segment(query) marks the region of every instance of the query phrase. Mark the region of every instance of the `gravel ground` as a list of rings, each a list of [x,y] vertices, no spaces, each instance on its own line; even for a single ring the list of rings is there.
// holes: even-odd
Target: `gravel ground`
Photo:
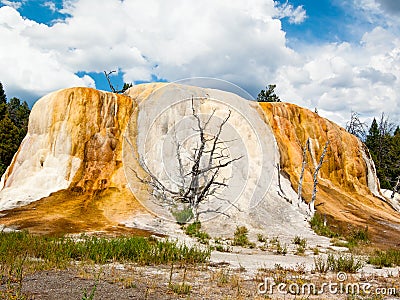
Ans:
[[[283,294],[276,291],[272,294],[261,294],[258,290],[259,284],[264,282],[265,278],[273,279],[278,282],[296,283],[313,282],[320,286],[323,282],[337,282],[337,274],[315,274],[309,270],[310,262],[310,257],[266,255],[239,253],[228,253],[214,252],[210,263],[193,266],[160,266],[138,266],[134,264],[124,264],[90,265],[78,263],[66,270],[39,271],[25,276],[22,282],[22,293],[29,299],[83,299],[86,290],[88,296],[95,287],[94,299],[243,299],[349,299],[346,295],[325,293],[317,296]],[[348,274],[345,282],[371,283],[372,287],[395,287],[397,294],[389,296],[359,297],[350,299],[400,299],[400,281],[399,268],[377,270],[368,265],[360,272],[354,275]],[[0,291],[7,288],[6,280],[3,279]],[[18,289],[18,283],[13,283],[14,291]],[[260,265],[260,259],[265,261]],[[282,266],[277,267],[273,262]]]

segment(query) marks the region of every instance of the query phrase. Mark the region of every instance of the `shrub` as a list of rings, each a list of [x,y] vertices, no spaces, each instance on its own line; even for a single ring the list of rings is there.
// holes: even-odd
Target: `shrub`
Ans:
[[[292,242],[294,243],[292,244],[298,245],[303,248],[306,248],[307,240],[305,239],[300,238],[302,237],[296,236],[295,236]]]
[[[175,218],[178,224],[182,225],[187,223],[191,220],[192,220],[194,216],[191,208],[184,208],[186,209],[176,210],[172,210],[171,212],[172,214]]]
[[[238,226],[235,231],[234,236],[233,245],[238,246],[244,246],[242,247],[249,245],[249,242],[247,234],[248,233],[248,229],[244,226]]]
[[[319,235],[325,236],[331,238],[340,236],[338,234],[332,231],[329,227],[330,226],[325,225],[323,216],[317,212],[318,213],[315,213],[310,221],[311,228]]]
[[[377,251],[372,255],[369,257],[368,262],[369,263],[379,267],[389,267],[400,266],[400,250],[390,249],[391,250],[383,251]]]
[[[363,267],[363,264],[361,260],[356,258],[352,255],[344,255],[334,256],[333,254],[329,254],[327,260],[328,267],[331,271],[340,272],[356,273],[357,271]]]
[[[329,269],[328,265],[327,260],[322,257],[323,256],[319,256],[314,258],[314,262],[315,270],[320,273],[326,273]]]
[[[350,249],[352,249],[358,246],[363,245],[371,243],[370,242],[368,231],[368,227],[364,228],[366,229],[359,229],[354,231],[350,233],[347,239],[347,244],[346,246]]]
[[[267,242],[267,238],[265,237],[261,234],[257,234],[257,239],[258,241],[263,243],[264,241],[264,243]]]
[[[322,256],[314,258],[315,270],[321,273],[326,273],[328,270],[336,272],[340,272],[355,273],[363,267],[363,262],[352,255],[342,255],[334,256],[333,254],[329,254],[327,258],[324,259]]]
[[[190,236],[193,237],[197,238],[199,242],[204,243],[202,244],[207,244],[209,240],[211,237],[206,232],[202,231],[201,230],[201,223],[199,222],[195,222],[193,223],[188,225],[185,230],[185,233]]]
[[[282,255],[286,255],[287,253],[287,246],[285,243],[282,247],[281,245],[279,241],[278,241],[276,246],[276,250],[277,254]]]

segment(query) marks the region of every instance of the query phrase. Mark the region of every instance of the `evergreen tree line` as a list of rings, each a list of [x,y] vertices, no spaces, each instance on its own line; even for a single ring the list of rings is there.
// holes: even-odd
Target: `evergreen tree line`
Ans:
[[[394,189],[400,175],[400,127],[389,121],[389,118],[382,114],[378,122],[375,118],[374,118],[372,123],[366,136],[365,143],[369,150],[375,164],[377,175],[380,181],[380,186],[384,189]]]
[[[6,169],[10,164],[13,157],[27,132],[30,110],[27,103],[24,101],[21,103],[20,99],[13,97],[8,101],[1,82],[0,83],[0,176],[4,173]]]

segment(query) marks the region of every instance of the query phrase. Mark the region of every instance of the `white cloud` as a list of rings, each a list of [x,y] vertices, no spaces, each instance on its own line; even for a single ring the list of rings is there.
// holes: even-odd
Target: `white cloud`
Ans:
[[[43,6],[46,7],[53,12],[57,11],[56,10],[56,6],[54,2],[48,1],[44,3]]]
[[[2,58],[0,61],[0,77],[7,90],[8,94],[13,96],[17,96],[26,94],[30,96],[37,97],[53,90],[65,87],[78,85],[85,86],[89,84],[88,79],[81,79],[75,75],[59,61],[55,52],[38,48],[32,46],[29,37],[25,36],[24,32],[30,28],[36,28],[40,29],[40,25],[32,21],[28,20],[22,18],[17,11],[10,7],[6,6],[0,8],[0,36],[3,41],[8,41],[0,44],[0,54]]]
[[[331,118],[344,126],[351,110],[359,112],[363,118],[368,120],[384,111],[390,114],[393,120],[400,121],[400,97],[397,90],[400,85],[400,39],[383,28],[377,27],[372,31],[365,34],[359,44],[354,45],[347,43],[330,44],[326,45],[309,47],[306,53],[305,61],[298,65],[288,66],[279,70],[275,81],[278,85],[280,93],[284,99],[292,99],[300,105],[311,107],[318,107],[320,114]],[[301,77],[301,82],[292,78],[300,69],[303,73]]]
[[[11,7],[15,9],[19,9],[22,5],[22,1],[13,1],[5,0],[1,0],[0,2],[5,5]]]
[[[303,6],[297,6],[296,8],[292,5],[287,2],[283,4],[278,4],[280,3],[276,2],[276,7],[277,11],[276,16],[279,18],[283,18],[288,17],[289,19],[289,23],[294,24],[299,24],[303,22],[304,22],[307,17],[306,11],[304,10]]]
[[[366,32],[358,43],[344,42],[320,45],[314,44],[296,51],[287,46],[285,33],[278,18],[288,17],[295,23],[303,22],[307,15],[302,7],[295,8],[288,3],[280,6],[272,0],[233,1],[221,0],[187,1],[183,0],[159,1],[155,0],[139,1],[126,1],[112,0],[100,2],[95,0],[64,1],[63,13],[69,15],[65,20],[48,26],[24,19],[11,7],[0,7],[0,38],[9,42],[0,44],[0,80],[5,84],[7,93],[14,96],[16,91],[25,91],[35,95],[42,95],[54,89],[76,85],[94,86],[94,81],[88,76],[81,78],[73,74],[79,71],[96,72],[119,69],[124,73],[124,81],[150,80],[152,74],[172,81],[193,76],[210,76],[233,82],[257,96],[258,91],[270,83],[277,83],[277,91],[281,98],[313,109],[317,107],[321,115],[329,117],[343,125],[347,122],[351,110],[358,111],[364,119],[379,115],[381,111],[390,109],[393,119],[400,120],[400,102],[396,87],[400,86],[400,44],[398,36],[388,28],[378,26],[374,29]],[[363,0],[366,8],[381,9],[372,0]]]

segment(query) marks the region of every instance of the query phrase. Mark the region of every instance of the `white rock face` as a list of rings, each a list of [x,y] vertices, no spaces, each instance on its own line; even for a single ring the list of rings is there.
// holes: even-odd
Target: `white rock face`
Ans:
[[[214,236],[232,236],[236,226],[246,226],[253,231],[265,232],[268,228],[268,234],[286,236],[300,235],[310,238],[315,237],[306,220],[306,207],[297,203],[297,195],[291,187],[290,181],[278,174],[277,167],[279,160],[279,153],[273,133],[264,120],[257,104],[230,93],[217,90],[171,84],[169,84],[152,93],[150,97],[140,103],[137,121],[137,145],[139,154],[153,174],[169,188],[177,189],[176,183],[179,179],[176,140],[187,142],[186,146],[189,152],[198,145],[198,133],[192,128],[197,128],[192,109],[192,97],[195,111],[206,121],[211,117],[209,132],[216,130],[230,112],[230,116],[222,131],[221,141],[227,141],[224,145],[229,152],[230,158],[243,157],[223,170],[228,187],[222,190],[218,197],[212,197],[200,205],[199,211],[203,227]],[[175,221],[169,210],[160,205],[160,201],[151,197],[141,201],[148,209],[160,218],[166,225]],[[128,160],[124,160],[125,169],[135,168],[134,164],[130,164]],[[128,134],[129,140],[133,145],[136,137]],[[282,192],[278,187],[278,176],[280,176]],[[136,181],[135,176],[128,176],[128,180]],[[286,196],[286,200],[278,194],[283,192]],[[134,194],[141,190],[132,188]],[[130,121],[136,123],[136,117]],[[131,186],[135,187],[135,182],[131,182]]]
[[[32,110],[30,117],[28,133],[24,139],[19,150],[18,155],[14,156],[13,160],[11,165],[2,177],[0,185],[0,209],[3,210],[21,206],[40,199],[49,195],[54,192],[67,188],[80,165],[81,161],[79,158],[71,156],[71,137],[65,129],[68,120],[66,119],[58,124],[53,123],[53,112],[55,101],[57,101],[57,92],[54,92],[37,101]],[[54,130],[56,126],[60,126],[61,130]],[[6,174],[10,174],[6,182]]]

